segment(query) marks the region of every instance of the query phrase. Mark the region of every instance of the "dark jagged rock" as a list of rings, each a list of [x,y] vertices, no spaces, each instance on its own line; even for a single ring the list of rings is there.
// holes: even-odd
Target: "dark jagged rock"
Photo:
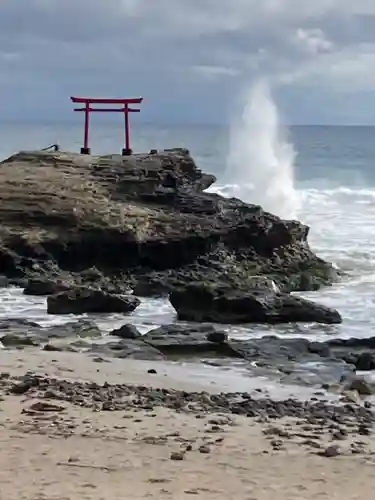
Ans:
[[[15,334],[9,333],[2,336],[0,340],[3,346],[7,348],[18,348],[36,346],[40,345],[44,338],[33,335],[25,335]]]
[[[166,286],[160,279],[155,278],[153,279],[149,277],[144,277],[146,278],[140,279],[136,282],[133,288],[134,295],[142,297],[167,297],[170,291],[170,287]]]
[[[9,281],[7,277],[3,276],[0,275],[0,288],[4,288],[9,286]]]
[[[118,328],[111,331],[109,335],[118,337],[124,339],[136,339],[141,337],[142,335],[141,334],[135,326],[131,324],[125,324]]]
[[[212,354],[231,357],[236,356],[233,352],[229,344],[224,341],[227,340],[227,334],[216,330],[213,326],[207,325],[203,325],[187,327],[175,324],[171,324],[150,331],[142,337],[142,340],[160,351],[166,355],[174,355],[187,356],[191,355],[200,356]]]
[[[53,326],[48,328],[44,328],[43,330],[48,338],[73,338],[77,337],[82,338],[90,338],[99,337],[102,335],[100,329],[96,324],[91,321],[85,320],[80,320],[76,322],[70,322],[63,325]]]
[[[29,279],[24,289],[23,293],[26,295],[44,296],[48,295],[52,295],[60,292],[69,289],[69,285],[62,282],[55,281],[47,279]]]
[[[273,324],[295,322],[314,322],[330,324],[341,323],[340,314],[335,310],[305,299],[276,291],[263,289],[255,289],[247,291],[239,291],[197,284],[188,286],[181,290],[176,290],[170,294],[170,302],[176,310],[180,320],[202,322],[235,323],[268,323]]]
[[[49,339],[87,338],[91,338],[101,336],[101,332],[97,325],[90,321],[84,320],[48,327],[42,327],[36,323],[30,322],[23,320],[14,320],[10,319],[0,321],[0,340],[4,347],[10,348],[17,347],[38,346],[49,341]]]
[[[259,206],[247,204],[235,198],[229,199],[204,191],[216,178],[200,171],[186,150],[174,149],[151,154],[126,156],[112,155],[99,157],[58,152],[21,152],[0,163],[0,273],[13,279],[31,278],[52,279],[69,274],[81,284],[100,286],[106,279],[123,281],[122,293],[130,285],[137,285],[139,290],[148,279],[161,285],[153,289],[152,293],[163,293],[193,282],[220,283],[234,289],[247,289],[252,275],[267,275],[285,290],[312,290],[331,283],[338,276],[331,265],[314,255],[307,242],[309,228],[296,221],[286,221],[264,211]],[[96,268],[97,277],[84,276],[86,270]]]
[[[47,301],[47,312],[50,314],[71,314],[94,313],[129,313],[136,309],[140,303],[139,299],[133,296],[112,295],[99,290],[77,288],[72,290],[59,293],[55,295],[48,296]]]
[[[145,342],[141,339],[121,339],[120,341],[114,342],[109,342],[105,344],[91,344],[89,352],[96,355],[98,354],[122,359],[129,358],[127,359],[150,360],[162,360],[164,357],[160,350]]]

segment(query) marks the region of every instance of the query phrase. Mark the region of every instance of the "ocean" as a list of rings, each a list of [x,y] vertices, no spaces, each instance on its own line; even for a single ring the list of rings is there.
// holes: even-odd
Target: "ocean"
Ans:
[[[260,203],[266,209],[288,218],[297,218],[311,227],[309,241],[313,250],[345,272],[345,277],[334,286],[302,295],[338,309],[344,318],[341,325],[225,326],[233,337],[245,337],[272,334],[290,336],[304,336],[319,340],[335,337],[367,337],[375,335],[375,127],[309,126],[280,127],[276,106],[271,102],[265,112],[266,120],[259,120],[259,110],[247,110],[235,126],[189,125],[160,126],[135,123],[132,129],[132,146],[135,151],[146,151],[152,148],[187,147],[202,170],[217,175],[217,182],[212,189],[227,195],[235,195],[249,202]],[[4,124],[0,126],[0,156],[4,158],[21,149],[42,148],[56,142],[64,149],[79,151],[82,138],[82,123],[78,120],[70,124]],[[143,331],[175,321],[174,311],[166,300],[142,299],[142,305],[128,318],[118,315],[94,317],[105,333],[129,320]],[[38,297],[25,297],[20,289],[0,289],[0,317],[24,317],[45,325],[70,321],[72,317],[48,316],[45,312],[45,299]],[[95,118],[92,125],[91,146],[94,154],[119,152],[123,146],[122,122],[100,120]]]

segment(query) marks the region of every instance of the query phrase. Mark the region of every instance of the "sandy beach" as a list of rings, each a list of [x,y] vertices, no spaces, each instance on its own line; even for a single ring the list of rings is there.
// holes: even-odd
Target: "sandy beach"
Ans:
[[[113,500],[121,498],[132,499],[184,499],[197,497],[206,500],[227,498],[252,500],[281,499],[370,499],[374,485],[375,442],[370,430],[358,435],[356,424],[318,425],[297,419],[255,419],[213,411],[192,413],[158,406],[146,409],[134,406],[122,411],[97,411],[30,390],[20,394],[12,394],[12,384],[18,383],[16,377],[30,370],[56,378],[87,381],[167,387],[196,391],[203,389],[186,382],[184,387],[171,377],[147,373],[143,364],[123,362],[122,372],[117,374],[111,363],[98,363],[77,354],[37,352],[39,351],[1,352],[0,359],[2,368],[0,414],[1,433],[0,483],[1,499],[8,500]]]

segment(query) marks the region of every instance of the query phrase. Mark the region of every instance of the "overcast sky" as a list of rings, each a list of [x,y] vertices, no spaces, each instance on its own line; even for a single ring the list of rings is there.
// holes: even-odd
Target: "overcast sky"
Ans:
[[[149,121],[199,122],[218,123],[226,120],[240,93],[260,76],[268,76],[276,87],[274,94],[288,123],[375,123],[375,0],[0,0],[0,120],[13,118],[44,119],[68,118],[72,115],[69,95],[144,96],[143,119]]]

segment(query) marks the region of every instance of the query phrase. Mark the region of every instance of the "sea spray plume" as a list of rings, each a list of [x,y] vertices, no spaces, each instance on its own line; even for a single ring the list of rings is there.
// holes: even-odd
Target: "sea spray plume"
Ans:
[[[236,196],[248,202],[261,205],[265,210],[272,212],[284,218],[295,218],[299,204],[298,195],[294,187],[294,162],[296,154],[292,144],[288,142],[280,123],[278,111],[272,97],[268,81],[264,79],[256,82],[245,95],[243,110],[239,120],[232,125],[230,135],[230,150],[228,155],[225,176],[225,180],[228,184],[221,191],[223,195]]]

